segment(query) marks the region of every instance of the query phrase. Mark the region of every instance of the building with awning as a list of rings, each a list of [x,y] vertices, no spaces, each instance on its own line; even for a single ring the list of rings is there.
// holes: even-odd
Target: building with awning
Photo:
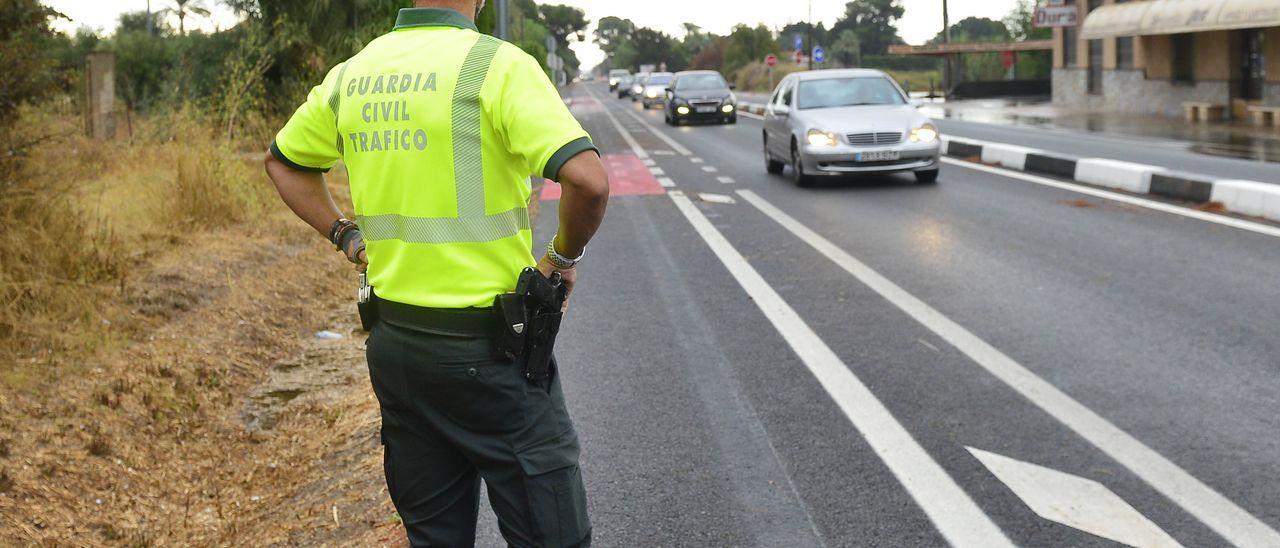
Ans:
[[[1055,103],[1084,108],[1177,116],[1193,105],[1212,107],[1212,111],[1239,118],[1256,109],[1280,105],[1280,0],[1079,0],[1061,0],[1063,4],[1074,5],[1079,12],[1080,27],[1062,27],[1054,30],[1054,56],[1053,93]]]

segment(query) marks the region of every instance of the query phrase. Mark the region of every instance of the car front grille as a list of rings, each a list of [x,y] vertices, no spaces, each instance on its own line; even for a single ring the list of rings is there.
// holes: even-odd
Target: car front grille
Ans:
[[[710,101],[691,101],[690,105],[695,108],[702,107],[716,107],[720,106],[720,101],[716,100],[712,100]]]
[[[881,145],[896,144],[902,142],[902,133],[894,132],[884,132],[882,133],[861,133],[849,134],[846,136],[848,141],[851,145]]]

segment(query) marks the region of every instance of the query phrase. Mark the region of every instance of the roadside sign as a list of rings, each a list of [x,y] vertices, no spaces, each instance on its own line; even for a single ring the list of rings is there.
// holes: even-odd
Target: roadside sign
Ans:
[[[796,50],[794,54],[795,63],[798,65],[804,64],[805,60],[805,56],[803,50]]]
[[[771,68],[776,66],[778,62],[778,57],[774,54],[770,54],[766,56],[765,61],[767,66]]]
[[[798,51],[804,49],[803,45],[804,46],[802,37],[799,33],[794,36],[794,49]]]
[[[1033,19],[1033,26],[1039,28],[1066,27],[1076,27],[1078,24],[1078,11],[1076,6],[1045,6],[1037,7]]]
[[[823,63],[825,59],[825,50],[820,46],[814,48],[813,54],[813,61],[816,63]]]
[[[1008,69],[1014,66],[1015,62],[1015,53],[1012,51],[1003,51],[1002,54],[1002,64],[1005,69]]]

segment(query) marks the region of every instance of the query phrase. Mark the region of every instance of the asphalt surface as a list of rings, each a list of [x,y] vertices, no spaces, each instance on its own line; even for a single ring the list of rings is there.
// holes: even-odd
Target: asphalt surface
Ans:
[[[1096,482],[1184,546],[1271,545],[1280,533],[1280,283],[1280,243],[1270,236],[1107,201],[947,163],[936,185],[917,185],[909,175],[870,176],[803,190],[763,170],[760,121],[744,117],[734,126],[666,127],[661,114],[612,97],[601,84],[571,87],[572,108],[605,155],[630,155],[642,150],[674,185],[669,194],[614,196],[602,231],[590,247],[557,350],[569,406],[583,442],[583,462],[597,546],[874,546],[999,545],[946,534],[946,516],[928,512],[943,500],[941,486],[913,481],[906,445],[916,447],[1014,544],[1028,546],[1116,546],[1085,517],[1071,526],[1037,514],[1025,495],[1001,480],[969,450],[986,451]],[[860,382],[909,437],[888,439],[861,408],[838,403],[853,389],[817,377],[825,347],[841,373]],[[848,254],[934,313],[903,305],[905,297],[849,272],[831,254]],[[830,243],[826,254],[754,203],[767,203]],[[546,201],[536,227],[536,242],[555,232],[556,201]],[[1056,503],[1056,507],[1105,508],[1096,492]],[[482,546],[502,543],[485,508]],[[749,266],[726,267],[725,246],[739,253]],[[1072,489],[1046,483],[1037,492],[1053,499]],[[975,352],[958,328],[996,353]],[[772,307],[763,292],[777,295],[794,314]],[[1029,386],[997,372],[1020,367]],[[730,197],[733,203],[701,199],[700,192]],[[694,212],[679,208],[687,197]]]

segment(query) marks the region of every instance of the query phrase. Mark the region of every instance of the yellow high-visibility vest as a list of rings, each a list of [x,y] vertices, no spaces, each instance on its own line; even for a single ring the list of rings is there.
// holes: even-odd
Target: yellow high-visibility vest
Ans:
[[[367,243],[369,281],[382,299],[425,307],[459,308],[491,306],[495,295],[513,290],[521,269],[535,264],[526,205],[530,196],[529,177],[532,173],[555,180],[563,164],[579,153],[595,149],[585,131],[569,111],[538,63],[518,47],[478,32],[471,19],[449,9],[411,8],[400,10],[394,30],[372,41],[359,53],[331,70],[277,135],[271,149],[277,159],[295,169],[327,172],[341,158],[348,171],[356,219]]]

